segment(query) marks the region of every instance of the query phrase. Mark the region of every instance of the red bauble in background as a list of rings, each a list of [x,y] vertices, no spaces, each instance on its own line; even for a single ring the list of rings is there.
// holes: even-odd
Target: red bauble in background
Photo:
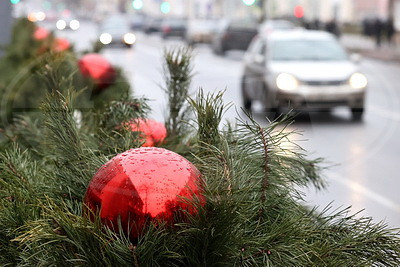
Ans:
[[[90,77],[100,89],[103,89],[114,83],[116,79],[116,72],[112,65],[111,65],[107,59],[98,54],[87,54],[80,59],[78,63],[80,71],[81,71],[82,75],[86,77]]]
[[[33,35],[33,36],[35,40],[40,41],[44,40],[49,37],[50,33],[48,30],[42,27],[37,27]]]
[[[152,147],[132,149],[116,156],[100,168],[91,181],[84,197],[84,203],[93,212],[99,211],[102,222],[118,233],[118,218],[120,218],[123,231],[134,239],[141,233],[147,222],[161,220],[171,223],[175,222],[176,218],[184,218],[185,211],[194,214],[198,211],[193,204],[187,200],[199,199],[202,206],[205,201],[201,194],[202,188],[200,173],[194,165],[180,155],[165,149]]]
[[[62,52],[68,50],[71,46],[70,42],[67,39],[63,38],[55,38],[54,42],[53,47],[52,47],[55,52]]]
[[[162,123],[154,120],[148,119],[135,119],[135,120],[130,121],[129,126],[131,130],[137,132],[141,132],[140,137],[146,142],[141,146],[146,147],[151,147],[156,146],[163,143],[163,142],[167,135],[167,131],[165,125]]]

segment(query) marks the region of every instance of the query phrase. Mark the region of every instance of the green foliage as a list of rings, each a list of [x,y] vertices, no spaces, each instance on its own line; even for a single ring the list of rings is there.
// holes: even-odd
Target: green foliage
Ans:
[[[223,113],[226,108],[223,104],[223,93],[221,92],[215,95],[214,94],[210,94],[204,97],[204,93],[202,89],[199,90],[196,100],[192,99],[189,99],[189,102],[195,110],[197,115],[197,119],[198,129],[197,136],[199,141],[204,142],[208,144],[212,144],[219,143],[219,126],[222,119]]]
[[[4,126],[10,124],[15,117],[23,113],[30,112],[33,117],[39,114],[38,110],[41,103],[49,91],[54,90],[54,77],[60,77],[60,73],[64,74],[66,78],[70,77],[72,89],[86,89],[77,102],[77,108],[84,109],[102,109],[104,105],[113,100],[124,100],[130,93],[130,88],[128,83],[122,72],[117,67],[117,80],[105,90],[99,92],[92,81],[82,76],[78,69],[78,55],[72,48],[66,51],[60,52],[56,52],[51,49],[55,38],[52,34],[46,39],[39,41],[34,39],[33,35],[37,26],[25,19],[19,19],[14,26],[12,41],[6,48],[4,57],[0,59],[0,94],[1,98],[0,107],[0,126]],[[48,75],[53,75],[47,80],[52,83],[49,87],[46,81]],[[59,73],[56,75],[52,74],[56,69]]]
[[[163,145],[170,149],[178,148],[201,171],[204,184],[203,192],[206,202],[203,207],[197,199],[191,203],[198,212],[173,225],[149,223],[137,240],[130,240],[122,232],[116,233],[101,224],[97,215],[93,222],[83,215],[83,196],[90,180],[99,167],[116,154],[133,147],[139,147],[142,141],[123,124],[135,118],[146,117],[148,110],[145,101],[128,97],[121,101],[108,102],[102,109],[83,110],[81,121],[75,118],[76,105],[84,93],[74,88],[73,77],[64,77],[55,69],[49,68],[47,73],[49,90],[41,108],[42,116],[20,116],[14,125],[5,131],[8,140],[0,145],[0,265],[23,266],[263,266],[400,266],[400,241],[398,233],[382,224],[374,224],[371,219],[348,215],[348,209],[339,212],[310,210],[300,204],[302,199],[300,188],[313,184],[317,188],[324,188],[324,182],[320,177],[320,159],[309,160],[302,149],[289,141],[292,134],[285,127],[291,119],[286,117],[280,122],[274,122],[264,128],[250,117],[239,120],[238,125],[221,126],[221,119],[226,107],[222,101],[222,93],[204,95],[202,91],[193,99],[188,101],[196,115],[193,132],[177,131],[181,146],[172,141]],[[187,104],[175,105],[176,112],[169,112],[170,129],[181,129],[188,126],[180,114]],[[190,77],[188,63],[176,65],[174,73],[182,71],[182,77]],[[187,86],[175,85],[167,89],[168,95],[176,95],[171,90],[185,90]],[[183,50],[173,53],[175,60],[187,54]],[[189,139],[182,138],[184,133],[193,137]]]
[[[165,51],[164,56],[165,61],[164,65],[165,91],[167,93],[168,101],[168,110],[166,122],[166,125],[169,141],[179,141],[186,134],[186,126],[185,122],[188,122],[189,118],[187,98],[189,97],[189,91],[192,77],[191,52],[188,48],[181,48],[176,50]]]

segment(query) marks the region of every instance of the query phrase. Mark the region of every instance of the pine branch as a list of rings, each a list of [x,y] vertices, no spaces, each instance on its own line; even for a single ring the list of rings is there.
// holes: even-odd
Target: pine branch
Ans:
[[[197,138],[193,138],[179,149],[202,172],[202,190],[207,202],[191,201],[197,214],[187,214],[187,218],[172,225],[158,221],[146,225],[138,239],[130,240],[121,229],[116,232],[102,224],[98,214],[93,214],[93,222],[82,214],[82,198],[88,182],[95,171],[111,157],[126,147],[139,142],[136,137],[118,127],[134,117],[145,115],[145,111],[138,108],[129,100],[106,105],[105,109],[84,113],[82,123],[78,127],[73,115],[76,88],[67,82],[62,84],[56,74],[50,86],[61,91],[52,90],[43,107],[46,128],[41,136],[32,126],[34,132],[27,138],[34,144],[41,144],[40,153],[23,152],[9,143],[18,142],[19,138],[0,145],[0,265],[33,266],[39,265],[54,266],[246,266],[400,266],[400,237],[398,230],[390,229],[385,224],[374,224],[371,219],[348,215],[348,210],[318,212],[316,208],[310,210],[301,204],[302,194],[298,187],[313,184],[318,188],[324,187],[324,183],[320,176],[319,160],[308,160],[303,150],[291,141],[293,132],[286,128],[290,121],[273,122],[267,127],[262,127],[252,118],[241,120],[238,126],[220,126],[225,107],[222,101],[222,93],[204,95],[201,90],[196,100],[191,99],[190,103],[197,113]],[[180,112],[171,122],[179,137],[178,148],[183,132],[183,121]],[[28,130],[30,123],[24,120],[27,124],[16,128],[13,137]],[[181,58],[175,58],[173,74],[182,73],[182,65],[176,64]],[[184,76],[174,77],[176,89],[185,84]]]
[[[28,197],[32,197],[36,196],[35,179],[38,171],[36,165],[31,163],[32,161],[28,152],[26,151],[22,152],[15,143],[10,149],[0,154],[0,168],[2,171],[2,176],[0,180],[2,184],[2,189],[10,192],[17,191],[25,191]]]
[[[223,96],[224,92],[219,92],[215,94],[210,93],[205,96],[203,90],[200,88],[197,95],[196,100],[189,98],[189,102],[196,112],[197,118],[198,129],[197,134],[199,141],[208,144],[218,144],[220,141],[220,136],[219,129],[222,118],[224,111],[228,109],[230,105],[224,105],[223,100]]]
[[[131,128],[126,126],[133,120],[139,118],[146,118],[149,110],[145,99],[128,99],[125,101],[114,101],[105,107],[105,111],[87,116],[86,120],[90,125],[90,131],[96,133],[95,136],[98,148],[104,155],[114,155],[123,152],[132,148],[136,148],[141,146],[142,142],[137,132],[132,132]]]
[[[45,125],[49,132],[47,138],[48,144],[56,160],[59,171],[58,175],[63,185],[65,192],[69,194],[74,198],[80,199],[85,191],[88,183],[99,163],[99,158],[86,146],[79,133],[73,115],[73,111],[72,104],[74,96],[69,92],[67,96],[63,96],[60,92],[57,91],[50,94],[47,101],[42,108],[47,117]]]
[[[102,227],[99,220],[94,223],[81,216],[81,211],[77,209],[71,210],[66,203],[55,203],[50,198],[40,204],[44,217],[40,220],[32,221],[27,223],[24,227],[24,233],[13,240],[23,245],[23,252],[21,256],[22,260],[23,266],[35,266],[44,263],[57,266],[74,266],[78,265],[93,266],[130,265],[134,263],[131,260],[131,253],[129,249],[130,244],[128,240],[122,236],[117,235],[110,230]]]
[[[164,69],[165,87],[164,89],[167,94],[168,100],[168,113],[166,121],[166,126],[169,140],[174,140],[178,137],[183,137],[185,134],[185,123],[187,123],[189,117],[187,101],[186,100],[189,95],[190,86],[192,77],[191,52],[190,48],[181,48],[164,52]]]
[[[47,184],[42,178],[43,174],[43,166],[37,166],[33,159],[28,151],[21,151],[16,144],[5,150],[0,153],[0,222],[0,265],[12,262],[16,262],[18,258],[19,252],[18,244],[10,242],[20,233],[19,229],[26,221],[38,219],[40,211],[35,205],[43,197],[44,191],[51,196],[51,186]]]
[[[291,116],[287,115],[283,117],[278,121],[272,122],[267,128],[263,128],[258,122],[254,120],[250,114],[246,113],[249,122],[241,118],[237,138],[252,151],[256,152],[259,148],[263,148],[262,150],[264,166],[264,170],[269,167],[264,164],[268,161],[270,165],[269,169],[274,172],[279,171],[277,174],[283,182],[291,182],[301,186],[306,186],[311,182],[318,190],[323,188],[327,185],[320,177],[321,168],[318,166],[322,163],[322,159],[309,160],[305,158],[304,151],[299,145],[295,144],[291,140],[292,136],[299,135],[294,131],[287,131],[287,127],[292,121]]]

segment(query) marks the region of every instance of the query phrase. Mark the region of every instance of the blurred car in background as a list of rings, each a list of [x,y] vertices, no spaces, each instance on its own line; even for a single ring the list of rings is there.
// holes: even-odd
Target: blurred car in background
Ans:
[[[54,22],[57,21],[58,17],[58,13],[56,11],[50,10],[46,12],[46,21],[50,22]]]
[[[124,17],[120,16],[114,16],[107,19],[103,23],[100,28],[100,34],[99,38],[100,42],[104,45],[108,45],[117,44],[123,45],[129,48],[136,43],[136,36],[130,29],[128,21]]]
[[[290,21],[281,19],[277,19],[275,20],[267,20],[260,24],[259,29],[259,33],[262,34],[268,34],[278,30],[282,31],[283,30],[292,30],[296,28],[296,25]]]
[[[337,106],[346,106],[350,107],[354,120],[361,120],[364,109],[364,101],[367,84],[367,78],[359,72],[357,66],[350,60],[348,55],[333,35],[325,32],[319,31],[293,30],[289,31],[274,32],[270,34],[257,36],[253,41],[245,56],[245,64],[242,79],[242,96],[244,108],[250,110],[254,101],[261,101],[266,110],[279,114],[282,108],[291,108],[295,110],[308,109],[319,109],[328,110]]]
[[[134,14],[130,19],[130,28],[133,30],[140,31],[144,29],[146,18],[144,15]]]
[[[157,33],[162,31],[162,24],[163,20],[161,18],[157,18],[149,17],[144,21],[143,30],[146,34]]]
[[[195,20],[191,20],[188,22],[188,26],[186,36],[186,40],[189,45],[192,45],[198,43],[212,43],[212,41],[217,29],[217,20],[213,19],[199,19]]]
[[[224,55],[226,51],[231,50],[247,50],[248,47],[252,40],[257,34],[258,30],[258,26],[256,22],[240,20],[236,21],[226,21],[221,21],[213,40],[212,46],[214,54]]]
[[[59,30],[78,30],[80,27],[80,21],[77,19],[71,17],[67,18],[65,17],[58,20],[57,20],[56,24],[56,28]]]
[[[170,37],[178,37],[185,38],[187,29],[187,20],[183,18],[167,18],[169,19],[165,19],[162,23],[162,36],[164,39]]]

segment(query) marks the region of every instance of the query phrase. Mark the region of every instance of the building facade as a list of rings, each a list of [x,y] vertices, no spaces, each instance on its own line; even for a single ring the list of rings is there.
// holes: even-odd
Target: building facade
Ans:
[[[328,21],[334,19],[341,23],[358,23],[365,18],[372,17],[378,17],[382,19],[386,19],[390,16],[389,0],[290,0],[286,1],[278,0],[269,0],[269,5],[268,10],[272,16],[279,16],[293,14],[294,7],[298,5],[302,6],[304,9],[304,18],[309,20],[318,19],[322,21]],[[393,0],[399,3],[399,0]]]
[[[400,31],[400,0],[260,0],[256,0],[254,5],[250,6],[245,5],[244,0],[142,0],[143,6],[140,11],[134,11],[132,4],[132,0],[96,0],[96,13],[102,15],[109,13],[119,12],[123,8],[127,13],[141,12],[155,17],[168,16],[195,18],[215,17],[220,18],[246,18],[251,17],[256,18],[260,17],[263,12],[258,5],[260,1],[265,1],[265,14],[270,18],[284,17],[293,16],[295,7],[300,6],[304,9],[304,20],[319,20],[323,22],[327,22],[334,19],[339,23],[348,23],[353,24],[360,23],[364,18],[373,17],[378,17],[382,19],[386,19],[391,16],[394,18],[397,27]],[[168,2],[169,8],[168,12],[162,12],[161,8],[162,2]],[[393,1],[393,7],[389,8],[391,1]]]

